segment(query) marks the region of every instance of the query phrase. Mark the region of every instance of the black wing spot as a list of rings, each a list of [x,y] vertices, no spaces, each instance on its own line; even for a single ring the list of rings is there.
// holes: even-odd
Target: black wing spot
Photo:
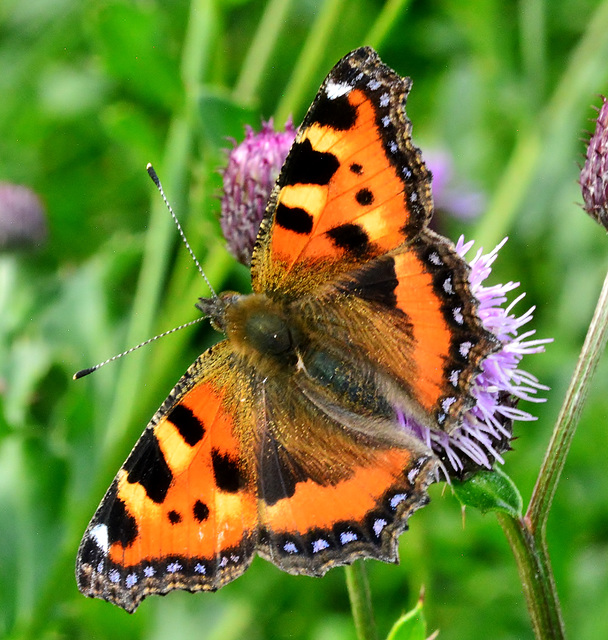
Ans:
[[[209,508],[205,503],[200,500],[196,500],[196,501],[193,507],[193,513],[194,517],[198,522],[202,522],[208,519],[209,513]]]
[[[171,422],[177,429],[184,440],[188,445],[192,447],[198,443],[203,437],[205,433],[204,425],[193,413],[190,409],[182,404],[177,404],[167,415],[167,420]]]
[[[340,166],[338,158],[333,153],[317,151],[313,148],[310,140],[306,139],[301,142],[294,144],[290,153],[287,168],[286,178],[284,185],[306,184],[327,185],[331,180]]]
[[[396,289],[399,284],[395,269],[395,263],[393,257],[387,257],[376,260],[357,271],[352,280],[342,287],[346,292],[353,293],[364,300],[380,303],[394,309],[397,305]]]
[[[276,224],[285,229],[300,234],[310,234],[313,228],[313,217],[304,209],[297,207],[288,207],[280,202],[276,208],[275,218]]]
[[[370,252],[371,246],[368,235],[364,229],[359,225],[350,223],[346,223],[330,230],[326,233],[332,240],[335,246],[348,252],[358,257],[363,257]]]
[[[308,124],[316,123],[322,126],[328,126],[336,130],[343,131],[351,129],[354,125],[357,119],[357,108],[349,102],[347,95],[341,96],[331,99],[324,93],[320,93],[310,112],[310,120]]]
[[[363,168],[361,164],[356,163],[352,163],[349,168],[351,172],[357,175],[361,175],[363,172]]]
[[[363,188],[358,191],[355,196],[356,201],[363,206],[367,206],[372,204],[374,200],[373,194],[368,188]]]
[[[182,517],[180,513],[174,510],[172,510],[168,512],[167,516],[171,524],[178,524],[182,521]]]
[[[231,457],[226,453],[221,453],[216,449],[212,449],[212,464],[217,487],[222,491],[230,493],[235,493],[244,486],[243,478],[239,468],[238,461]]]
[[[103,502],[102,511],[98,516],[96,520],[107,525],[108,533],[108,543],[111,545],[118,542],[125,548],[129,546],[134,542],[138,535],[138,528],[136,519],[130,514],[124,501],[118,497],[116,480],[114,481],[109,490]],[[107,510],[103,509],[107,506]]]
[[[143,486],[149,498],[158,504],[163,502],[173,479],[172,473],[165,459],[157,439],[151,429],[146,429],[125,463],[124,468],[128,473],[127,479],[131,484],[138,483]]]

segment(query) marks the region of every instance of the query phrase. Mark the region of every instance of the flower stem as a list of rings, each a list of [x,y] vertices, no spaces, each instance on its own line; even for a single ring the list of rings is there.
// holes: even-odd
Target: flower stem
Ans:
[[[372,27],[363,40],[363,44],[371,46],[377,49],[381,46],[394,26],[397,24],[398,20],[401,16],[409,7],[411,0],[388,0],[383,6]]]
[[[580,134],[580,113],[587,105],[590,95],[601,93],[608,76],[608,66],[605,62],[608,55],[608,0],[603,0],[594,12],[582,37],[572,52],[557,86],[543,108],[535,111],[538,115],[535,119],[518,123],[519,134],[508,164],[502,173],[502,179],[496,190],[488,212],[481,221],[474,235],[482,246],[495,246],[510,230],[517,215],[525,210],[524,201],[539,173],[542,169],[545,184],[556,184],[563,178],[555,174],[551,159],[564,152],[556,146],[567,144],[569,153]]]
[[[536,638],[542,640],[565,638],[565,632],[546,542],[546,525],[549,512],[577,426],[591,380],[608,341],[608,277],[607,273],[587,335],[561,409],[525,517],[517,519],[498,513],[499,521],[515,555]]]
[[[345,567],[347,587],[358,640],[377,640],[378,636],[373,615],[373,609],[371,599],[371,594],[365,566],[363,560],[359,560],[350,565]]]
[[[565,632],[551,566],[546,547],[535,538],[525,518],[515,518],[503,513],[496,514],[510,545],[516,560],[535,636],[539,640],[560,640],[565,638]]]
[[[259,89],[271,55],[278,41],[289,11],[292,0],[270,0],[267,4],[244,62],[233,92],[235,99],[247,104],[253,103],[257,97]]]
[[[309,31],[309,34],[303,46],[288,83],[283,93],[283,97],[275,111],[274,117],[276,122],[283,123],[295,112],[305,99],[304,97],[310,89],[325,51],[331,43],[331,39],[343,16],[344,0],[325,0],[321,5],[317,13],[317,17]]]
[[[544,539],[544,532],[549,511],[580,416],[587,394],[590,382],[605,348],[608,337],[608,275],[607,273],[592,320],[563,404],[540,472],[533,493],[526,517],[529,521],[532,533],[538,538]]]

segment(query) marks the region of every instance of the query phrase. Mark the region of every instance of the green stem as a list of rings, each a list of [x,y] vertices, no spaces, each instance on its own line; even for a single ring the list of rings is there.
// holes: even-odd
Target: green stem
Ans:
[[[270,0],[267,5],[241,69],[241,71],[233,92],[234,98],[245,104],[250,104],[256,99],[261,81],[266,70],[269,58],[283,28],[286,16],[292,0]]]
[[[538,640],[559,639],[566,637],[546,542],[546,525],[549,512],[577,426],[591,380],[608,339],[608,279],[607,275],[575,370],[554,429],[525,517],[516,519],[503,514],[497,515],[515,556],[535,635]],[[537,167],[553,154],[552,140],[558,140],[573,122],[581,100],[586,100],[606,74],[605,57],[608,52],[605,34],[608,27],[608,1],[604,0],[597,9],[583,37],[574,51],[558,85],[531,135],[521,135],[496,197],[490,215],[485,217],[479,232],[482,242],[491,246],[505,234],[528,189]],[[542,60],[529,59],[529,71],[538,73]],[[537,2],[536,11],[542,10]]]
[[[526,80],[526,92],[532,109],[537,111],[544,97],[547,74],[547,36],[546,13],[548,9],[545,0],[520,0],[519,6],[520,42],[520,48],[523,68]]]
[[[546,525],[550,509],[586,398],[591,380],[608,341],[608,277],[607,273],[588,332],[554,429],[525,518],[515,519],[503,514],[497,515],[515,556],[534,631],[537,639],[542,640],[565,638],[565,631],[546,541]]]
[[[363,40],[363,44],[371,46],[376,49],[380,48],[386,38],[402,13],[410,6],[412,0],[388,0],[383,6],[381,11],[375,21],[370,30]]]
[[[365,566],[363,560],[359,560],[350,565],[345,567],[347,587],[358,640],[377,640],[378,636],[373,615],[373,608],[371,600],[371,594]]]
[[[544,532],[549,511],[576,429],[587,394],[590,382],[605,348],[608,337],[608,274],[607,274],[584,344],[557,420],[547,452],[536,483],[526,517],[530,522],[531,530],[537,538],[544,539]]]
[[[275,122],[280,123],[285,122],[302,102],[309,88],[323,55],[326,50],[335,26],[339,23],[344,5],[346,0],[326,0],[320,10],[317,18],[310,29],[308,37],[301,51],[292,74],[283,94],[283,98],[275,111]]]
[[[482,246],[493,247],[507,235],[517,214],[523,210],[525,199],[533,182],[538,179],[538,174],[542,169],[544,185],[555,183],[564,177],[556,174],[554,159],[562,154],[555,149],[566,141],[572,147],[580,137],[580,114],[589,102],[590,97],[600,92],[608,77],[608,66],[606,62],[608,55],[608,0],[604,0],[597,8],[583,36],[572,53],[558,84],[544,109],[538,111],[538,116],[534,121],[521,123],[516,144],[488,210],[481,221],[474,235]]]
[[[528,522],[523,518],[517,519],[503,513],[497,513],[498,520],[502,527],[515,557],[535,636],[539,640],[565,640],[565,633],[558,599],[549,558],[544,545],[540,545],[530,530]]]

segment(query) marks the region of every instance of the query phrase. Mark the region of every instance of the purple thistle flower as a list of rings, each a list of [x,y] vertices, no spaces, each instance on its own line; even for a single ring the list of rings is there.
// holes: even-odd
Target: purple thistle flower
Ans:
[[[432,448],[444,464],[445,475],[461,477],[481,467],[491,469],[496,461],[503,463],[501,453],[509,449],[512,436],[512,424],[514,420],[531,421],[537,418],[515,406],[520,399],[532,402],[545,402],[537,396],[539,391],[548,389],[531,374],[518,367],[524,355],[543,352],[544,346],[552,339],[531,339],[535,330],[519,331],[532,320],[534,306],[518,317],[512,310],[525,294],[521,294],[505,308],[507,294],[519,287],[519,283],[510,282],[486,287],[483,283],[490,275],[492,266],[506,238],[492,251],[484,255],[481,249],[468,262],[471,268],[469,279],[472,292],[479,302],[478,312],[485,328],[496,336],[502,344],[502,349],[489,355],[481,364],[481,371],[474,380],[470,392],[476,404],[464,414],[462,424],[450,434],[419,425],[415,420],[400,413],[398,417],[401,424],[410,430]],[[456,251],[464,258],[473,246],[473,241],[465,243],[462,236],[456,244]]]
[[[223,184],[224,194],[222,199],[220,223],[229,250],[242,264],[249,265],[261,221],[274,184],[296,135],[291,119],[286,123],[284,132],[274,131],[272,120],[263,123],[261,132],[255,134],[251,127],[247,126],[245,140],[229,151],[227,167],[223,172]]]
[[[39,198],[32,190],[27,187],[10,183],[0,183],[0,251],[37,248],[44,244],[47,236],[47,226],[44,208]]]
[[[598,114],[595,130],[589,141],[585,163],[581,172],[579,181],[581,186],[585,211],[608,230],[608,101],[605,96],[601,98],[603,102]]]

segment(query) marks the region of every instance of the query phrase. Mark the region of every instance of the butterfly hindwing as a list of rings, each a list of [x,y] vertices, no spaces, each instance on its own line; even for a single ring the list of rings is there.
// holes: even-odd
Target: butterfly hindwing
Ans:
[[[342,357],[353,370],[365,371],[365,363],[391,386],[394,406],[417,419],[422,424],[450,432],[457,424],[461,415],[470,405],[469,389],[483,359],[498,347],[495,338],[483,328],[476,311],[476,302],[470,291],[468,283],[468,267],[449,244],[426,229],[415,241],[367,263],[358,269],[335,279],[320,287],[312,295],[299,298],[292,303],[294,316],[302,317],[305,325],[315,327],[313,334],[323,336],[322,341],[339,352],[340,345],[349,344],[349,350]]]
[[[335,384],[329,383],[319,390],[325,364],[338,361],[335,356],[323,349],[303,354],[304,367],[286,377],[258,378],[254,398],[255,414],[259,427],[255,430],[259,439],[257,447],[259,525],[258,552],[284,570],[295,574],[322,575],[333,566],[346,564],[361,556],[397,562],[396,545],[397,537],[406,527],[409,516],[428,501],[426,487],[435,480],[436,461],[424,445],[398,428],[388,409],[378,397],[374,402],[379,410],[367,405],[367,398],[357,397],[361,388],[357,376],[345,377]],[[344,394],[353,395],[352,403],[345,402]]]

